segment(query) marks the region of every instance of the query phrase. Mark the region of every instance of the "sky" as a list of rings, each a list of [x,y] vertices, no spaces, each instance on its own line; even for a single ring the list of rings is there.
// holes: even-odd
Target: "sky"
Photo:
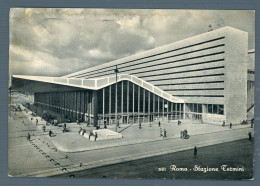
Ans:
[[[248,32],[249,36],[249,49],[255,49],[255,12],[247,10],[159,10],[111,9],[72,9],[32,8],[14,8],[10,10],[10,33],[9,70],[11,75],[61,76],[98,65],[151,49],[190,37],[207,32],[210,24],[213,29],[229,26]]]

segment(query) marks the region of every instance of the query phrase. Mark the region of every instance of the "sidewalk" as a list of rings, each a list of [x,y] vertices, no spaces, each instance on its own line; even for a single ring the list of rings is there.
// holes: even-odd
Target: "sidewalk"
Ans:
[[[156,123],[151,126],[148,124],[143,124],[140,130],[138,125],[133,125],[122,132],[124,138],[120,139],[93,142],[78,134],[79,127],[92,131],[93,127],[87,127],[86,124],[78,125],[75,123],[66,123],[70,132],[62,133],[62,127],[47,125],[47,132],[42,133],[42,126],[46,122],[35,116],[32,121],[30,113],[19,113],[15,120],[9,123],[10,128],[8,132],[12,132],[9,141],[10,148],[9,153],[11,158],[9,160],[9,174],[16,176],[38,176],[42,177],[47,176],[52,176],[65,173],[69,173],[80,170],[89,169],[101,166],[144,158],[185,150],[194,148],[195,145],[199,147],[217,144],[247,138],[250,125],[236,125],[232,128],[213,125],[199,124],[192,124],[186,121],[181,125],[177,126],[177,122],[169,123],[162,123],[161,127],[167,131],[167,138],[160,137],[160,129]],[[180,130],[188,129],[188,133],[191,137],[185,140],[180,138]],[[26,114],[26,130],[20,127],[21,121]],[[31,145],[26,139],[26,135],[29,130],[32,135],[33,133]],[[24,130],[23,137],[16,138],[15,134]],[[49,130],[54,131],[55,137],[49,137],[48,133]],[[36,117],[39,121],[37,127],[35,121]],[[23,149],[20,154],[19,149]]]
[[[249,125],[233,125],[232,130],[227,126],[223,127],[218,125],[198,124],[193,124],[189,121],[183,121],[181,125],[177,126],[177,121],[175,121],[171,123],[161,123],[161,127],[159,127],[157,123],[152,123],[151,128],[149,124],[142,124],[142,128],[140,130],[138,124],[134,124],[128,128],[128,125],[121,125],[121,128],[118,128],[118,132],[119,131],[123,130],[121,133],[124,137],[120,139],[114,139],[102,141],[91,141],[87,138],[83,136],[78,133],[80,127],[86,129],[88,133],[89,131],[94,129],[93,127],[89,127],[85,124],[79,125],[75,123],[67,123],[67,127],[69,130],[69,132],[62,133],[62,123],[59,128],[59,126],[47,126],[47,131],[52,130],[56,136],[52,137],[47,136],[48,139],[56,146],[58,150],[65,152],[77,152],[108,148],[119,146],[130,145],[149,142],[166,140],[173,139],[180,139],[180,132],[186,129],[188,130],[188,134],[193,138],[195,135],[199,135],[212,133],[224,131],[235,130],[243,128],[249,128]],[[167,132],[167,138],[160,137],[160,128],[161,128],[163,132],[164,128]],[[40,131],[43,123],[39,122],[38,128]],[[114,126],[108,126],[108,129],[114,130]],[[125,131],[123,128],[127,128]],[[35,117],[33,120],[35,121]],[[39,121],[41,120],[38,118]]]

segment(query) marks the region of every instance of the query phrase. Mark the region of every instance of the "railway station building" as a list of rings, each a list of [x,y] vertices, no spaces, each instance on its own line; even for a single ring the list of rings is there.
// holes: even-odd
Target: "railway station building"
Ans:
[[[254,50],[248,50],[248,33],[231,27],[224,27],[212,31],[133,55],[60,77],[49,77],[16,75],[12,75],[12,89],[20,91],[34,91],[34,102],[58,113],[62,116],[74,120],[80,120],[95,125],[134,123],[160,121],[167,121],[188,119],[196,123],[216,123],[220,124],[224,121],[228,123],[240,123],[247,118],[247,114],[254,106]]]

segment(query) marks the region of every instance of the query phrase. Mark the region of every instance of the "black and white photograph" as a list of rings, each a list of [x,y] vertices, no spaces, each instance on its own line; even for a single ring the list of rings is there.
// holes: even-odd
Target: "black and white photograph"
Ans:
[[[100,179],[190,179],[215,180],[254,180],[254,161],[255,57],[255,10],[206,10],[176,9],[106,9],[84,8],[11,8],[9,18],[9,76],[8,99],[8,177],[95,178]]]

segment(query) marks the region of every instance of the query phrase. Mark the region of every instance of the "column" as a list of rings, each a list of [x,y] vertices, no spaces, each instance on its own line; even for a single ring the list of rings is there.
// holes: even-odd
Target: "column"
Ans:
[[[90,93],[88,90],[87,95],[87,100],[88,114],[88,125],[90,125]]]
[[[171,120],[173,120],[173,103],[171,103]]]
[[[162,97],[162,112],[163,118],[162,116],[163,122],[165,118],[164,117],[164,111],[165,107],[164,103],[164,99]]]
[[[115,130],[117,133],[117,129],[118,115],[117,116],[118,112],[117,113],[118,106],[118,97],[117,96],[118,92],[117,81],[116,82],[116,86],[115,90],[116,88],[115,93]]]
[[[97,90],[96,90],[94,91],[93,92],[93,121],[95,128],[98,124],[98,103]]]
[[[122,80],[121,93],[121,110],[122,124],[123,122],[123,110],[124,112],[123,107],[123,97],[124,99],[123,94],[123,82]]]
[[[138,123],[140,123],[140,115],[139,117],[140,113],[140,86],[138,86]]]
[[[181,116],[181,112],[182,108],[181,110],[182,106],[182,105],[183,104],[179,103],[180,107],[179,108],[180,118]],[[182,119],[181,117],[180,119]]]
[[[179,103],[176,103],[175,106],[175,120],[176,120],[178,116],[176,115],[178,114],[177,109],[177,104]]]
[[[183,119],[187,118],[185,116],[185,112],[186,108],[185,103],[183,103]]]
[[[147,90],[143,89],[143,123],[145,119],[145,91]]]
[[[160,98],[161,97],[157,96],[158,104],[158,122],[159,120],[159,110],[160,100],[159,102]]]
[[[135,84],[133,84],[133,124],[134,122],[134,118],[135,118],[134,114],[135,110],[134,111],[135,105],[134,106],[135,102],[134,104],[135,98],[134,100],[135,96],[135,92],[134,90],[135,88]]]
[[[110,84],[109,89],[109,125],[111,122],[111,101],[112,103],[111,98],[111,88],[112,90],[111,86],[112,87]]]
[[[167,99],[167,121],[169,122],[168,116],[169,108],[169,103]]]
[[[150,116],[151,118],[150,113],[150,91],[148,91],[148,121],[150,124]]]
[[[129,122],[129,81],[127,81],[127,125]]]
[[[155,118],[154,119],[155,113],[155,94],[153,92],[153,122]]]
[[[103,126],[105,123],[105,117],[104,119],[105,115],[105,88],[103,88]]]

